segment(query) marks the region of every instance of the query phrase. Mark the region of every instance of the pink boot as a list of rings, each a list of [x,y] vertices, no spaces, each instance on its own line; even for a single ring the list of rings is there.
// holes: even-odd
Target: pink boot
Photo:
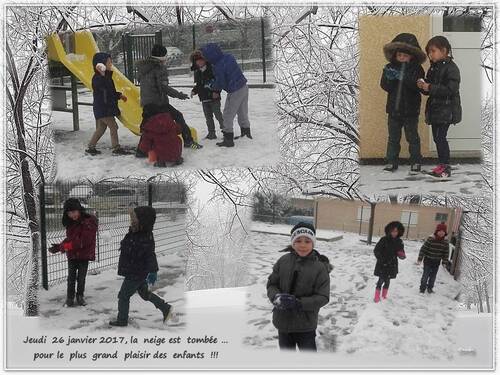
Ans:
[[[383,288],[382,293],[382,297],[383,299],[387,299],[388,289],[389,288]]]
[[[374,302],[377,303],[380,301],[380,293],[381,293],[380,289],[377,289],[376,287],[375,293]]]

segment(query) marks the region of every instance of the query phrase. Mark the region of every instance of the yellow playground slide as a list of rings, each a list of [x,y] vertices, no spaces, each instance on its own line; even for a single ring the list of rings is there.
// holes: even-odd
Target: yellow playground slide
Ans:
[[[92,62],[94,54],[99,51],[98,47],[91,32],[84,29],[84,31],[78,31],[74,33],[74,48],[75,52],[72,54],[67,54],[57,33],[51,33],[47,39],[48,55],[49,60],[57,61],[61,63],[74,75],[90,90],[92,90],[92,78],[94,74],[94,68]],[[121,114],[118,118],[123,125],[136,135],[140,135],[140,125],[142,118],[142,109],[140,105],[140,92],[138,87],[132,82],[113,65],[113,78],[117,91],[122,92],[127,98],[127,102],[119,100],[119,107]],[[197,139],[196,129],[190,128],[191,132],[194,139]]]

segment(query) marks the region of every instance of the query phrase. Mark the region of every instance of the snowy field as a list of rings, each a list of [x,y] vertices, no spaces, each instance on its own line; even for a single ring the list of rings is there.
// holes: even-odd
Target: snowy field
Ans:
[[[130,332],[147,329],[168,331],[173,332],[183,329],[186,323],[184,307],[185,276],[185,259],[181,253],[175,253],[158,256],[159,269],[157,282],[151,289],[157,294],[168,302],[173,305],[178,319],[164,325],[162,315],[151,302],[143,301],[136,292],[130,301],[129,327],[110,327],[108,322],[116,318],[118,299],[118,294],[123,278],[117,275],[117,266],[104,270],[97,274],[87,274],[85,297],[87,305],[68,308],[64,306],[66,298],[66,282],[50,287],[48,291],[41,290],[39,295],[40,305],[40,327],[49,329],[82,331],[89,332],[107,330],[116,331],[117,333]]]
[[[376,278],[373,274],[375,259],[372,247],[361,243],[359,236],[344,232],[344,238],[335,242],[319,241],[317,247],[319,252],[329,257],[334,269],[331,274],[331,294],[329,304],[320,310],[317,343],[320,352],[337,352],[342,358],[390,356],[419,360],[451,360],[458,354],[451,329],[454,322],[457,303],[455,299],[461,287],[442,267],[437,278],[434,295],[421,295],[418,290],[423,267],[415,265],[421,242],[405,241],[407,259],[400,262],[399,276],[391,284],[389,299],[378,304],[372,303]],[[252,244],[251,269],[252,280],[248,288],[249,305],[248,309],[247,332],[244,339],[245,344],[256,347],[277,350],[277,332],[272,323],[272,306],[266,295],[266,282],[276,260],[284,254],[278,251],[288,245],[287,237],[273,234],[251,233],[248,242]],[[386,367],[392,364],[381,362]]]
[[[179,168],[194,169],[209,169],[227,167],[238,167],[272,165],[279,161],[279,142],[274,89],[250,88],[249,93],[249,111],[253,140],[247,138],[235,140],[235,148],[219,148],[215,143],[221,141],[223,135],[217,130],[218,140],[204,140],[207,130],[201,104],[197,97],[186,100],[171,99],[171,104],[183,113],[187,124],[197,130],[200,143],[205,147],[200,150],[183,149],[184,164]],[[134,155],[116,156],[111,155],[109,130],[104,135],[96,147],[104,153],[97,156],[89,156],[83,152],[95,129],[95,122],[91,106],[80,106],[80,131],[72,132],[72,117],[70,113],[52,112],[52,124],[56,143],[57,179],[98,178],[103,177],[140,175],[151,176],[169,169],[155,167],[144,159],[136,159]],[[119,123],[119,139],[122,146],[135,149],[140,139]],[[83,102],[92,102],[92,93],[86,92],[79,95],[79,100]],[[235,136],[239,135],[240,131],[235,119]],[[179,88],[182,92],[190,93],[190,88]],[[222,105],[226,99],[223,92]],[[215,129],[220,129],[217,121]]]
[[[360,165],[360,181],[359,186],[361,190],[367,193],[382,192],[388,193],[407,194],[417,193],[421,194],[430,193],[437,194],[452,193],[464,195],[473,195],[482,194],[484,189],[487,187],[482,176],[482,164],[461,164],[452,166],[452,176],[448,181],[444,181],[433,178],[424,174],[414,175],[409,175],[409,166],[403,165],[395,172],[385,172],[382,165]],[[429,170],[435,167],[434,165],[424,165],[422,169]]]

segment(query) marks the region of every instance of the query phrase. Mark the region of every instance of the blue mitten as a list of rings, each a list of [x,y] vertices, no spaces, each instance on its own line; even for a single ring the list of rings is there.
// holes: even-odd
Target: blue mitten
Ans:
[[[147,283],[151,285],[154,285],[156,283],[157,279],[157,272],[149,272],[146,278]]]
[[[402,78],[402,76],[401,71],[391,67],[384,67],[384,73],[385,77],[389,80],[401,80]]]
[[[278,293],[275,297],[273,303],[273,304],[277,309],[282,310],[298,310],[300,307],[300,303],[295,296],[289,294],[283,293]]]

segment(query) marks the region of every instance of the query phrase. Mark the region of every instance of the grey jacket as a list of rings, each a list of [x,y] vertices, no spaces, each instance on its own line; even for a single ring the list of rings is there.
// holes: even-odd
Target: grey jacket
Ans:
[[[161,107],[169,105],[169,101],[168,97],[180,98],[184,97],[182,93],[169,86],[168,71],[166,66],[159,61],[149,56],[149,58],[142,60],[137,63],[138,73],[138,77],[140,85],[140,101],[142,107],[151,104],[153,104]]]
[[[315,249],[311,254],[306,257],[301,257],[296,254],[293,249],[289,249],[289,253],[281,257],[273,267],[273,271],[268,279],[267,286],[267,295],[272,303],[277,293],[286,293],[293,294],[300,301],[301,309],[293,311],[273,309],[273,324],[279,331],[288,333],[295,332],[306,332],[315,330],[317,326],[319,309],[329,303],[330,289],[330,278],[329,273],[332,268],[327,257],[320,255]]]

